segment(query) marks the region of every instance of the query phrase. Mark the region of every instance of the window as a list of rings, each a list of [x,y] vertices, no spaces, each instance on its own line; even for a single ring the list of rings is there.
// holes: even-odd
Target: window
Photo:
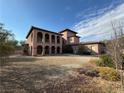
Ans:
[[[42,37],[43,37],[41,32],[38,32],[37,35],[37,42],[40,43],[42,42]]]
[[[69,38],[69,42],[72,43],[73,43],[73,38]]]
[[[52,43],[55,43],[55,35],[50,36],[52,37]]]
[[[45,34],[45,42],[48,43],[49,43],[49,34]]]
[[[61,37],[57,36],[57,43],[60,43],[60,38]]]

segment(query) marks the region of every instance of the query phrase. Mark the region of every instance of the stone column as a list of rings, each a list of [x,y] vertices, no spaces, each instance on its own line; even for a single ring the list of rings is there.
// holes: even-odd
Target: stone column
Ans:
[[[51,36],[53,35],[49,34],[49,44],[51,45],[52,44],[52,40]]]
[[[49,34],[49,55],[51,55],[51,50],[52,44],[52,40],[51,36],[53,35]]]
[[[33,39],[32,43],[33,41],[32,46],[32,56],[36,56],[37,54],[37,31],[33,31]]]
[[[55,45],[57,45],[57,36],[55,34]]]
[[[57,46],[55,46],[55,54],[57,54]]]
[[[62,47],[60,47],[60,54],[62,54]]]
[[[43,34],[42,43],[42,47],[43,51],[42,49],[42,55],[46,54],[45,53],[45,33],[41,33]]]
[[[36,56],[37,54],[37,47],[34,47],[33,45],[32,50],[32,56]]]
[[[49,55],[51,55],[51,46],[49,46]]]
[[[62,36],[60,36],[60,52],[62,55],[62,44],[63,46],[62,42],[63,44],[62,40]]]
[[[42,46],[42,50],[43,48],[42,52],[42,56],[44,56],[45,52],[45,48],[46,47]]]

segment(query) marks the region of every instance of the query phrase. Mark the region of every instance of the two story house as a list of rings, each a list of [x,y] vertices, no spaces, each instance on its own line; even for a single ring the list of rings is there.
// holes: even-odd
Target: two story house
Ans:
[[[28,50],[28,54],[33,56],[38,55],[51,55],[60,54],[62,53],[62,49],[64,45],[71,45],[73,49],[73,53],[76,54],[77,54],[77,53],[79,49],[79,47],[85,47],[85,50],[89,52],[91,52],[91,54],[101,54],[103,51],[103,46],[104,44],[100,42],[92,42],[81,43],[79,40],[79,38],[81,37],[77,36],[77,32],[73,31],[69,29],[66,29],[59,32],[58,33],[56,32],[51,31],[47,30],[32,26],[28,33],[26,37],[27,41],[28,42],[26,42],[29,48]]]

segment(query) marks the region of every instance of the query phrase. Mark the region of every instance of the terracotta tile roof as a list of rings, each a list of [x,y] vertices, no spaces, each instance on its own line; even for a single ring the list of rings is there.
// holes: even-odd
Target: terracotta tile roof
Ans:
[[[80,38],[80,36],[75,36],[77,35],[73,36],[70,36],[67,38],[72,37],[76,37]]]
[[[34,26],[32,26],[29,31],[26,37],[27,39],[28,37],[32,31],[33,29],[40,30],[46,32],[55,34],[59,35],[63,35],[62,34],[55,32],[44,29],[39,28]]]
[[[77,34],[78,33],[74,31],[69,29],[66,29],[59,32],[60,33],[67,31]]]
[[[69,44],[72,45],[83,45],[96,44],[105,44],[102,42],[97,42],[93,41],[95,42],[81,42],[77,44]]]

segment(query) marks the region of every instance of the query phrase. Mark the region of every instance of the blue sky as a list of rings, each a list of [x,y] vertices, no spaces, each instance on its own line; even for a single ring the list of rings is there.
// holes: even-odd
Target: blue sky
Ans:
[[[108,31],[111,32],[109,26],[108,26],[110,19],[124,20],[124,4],[124,0],[0,0],[0,22],[5,24],[6,28],[10,29],[15,34],[15,38],[18,40],[25,40],[25,36],[26,36],[29,30],[32,25],[35,26],[57,32],[62,30],[66,28],[69,28],[78,32],[81,37],[81,41],[97,41],[101,40],[106,39],[110,36],[110,32],[109,34]]]

